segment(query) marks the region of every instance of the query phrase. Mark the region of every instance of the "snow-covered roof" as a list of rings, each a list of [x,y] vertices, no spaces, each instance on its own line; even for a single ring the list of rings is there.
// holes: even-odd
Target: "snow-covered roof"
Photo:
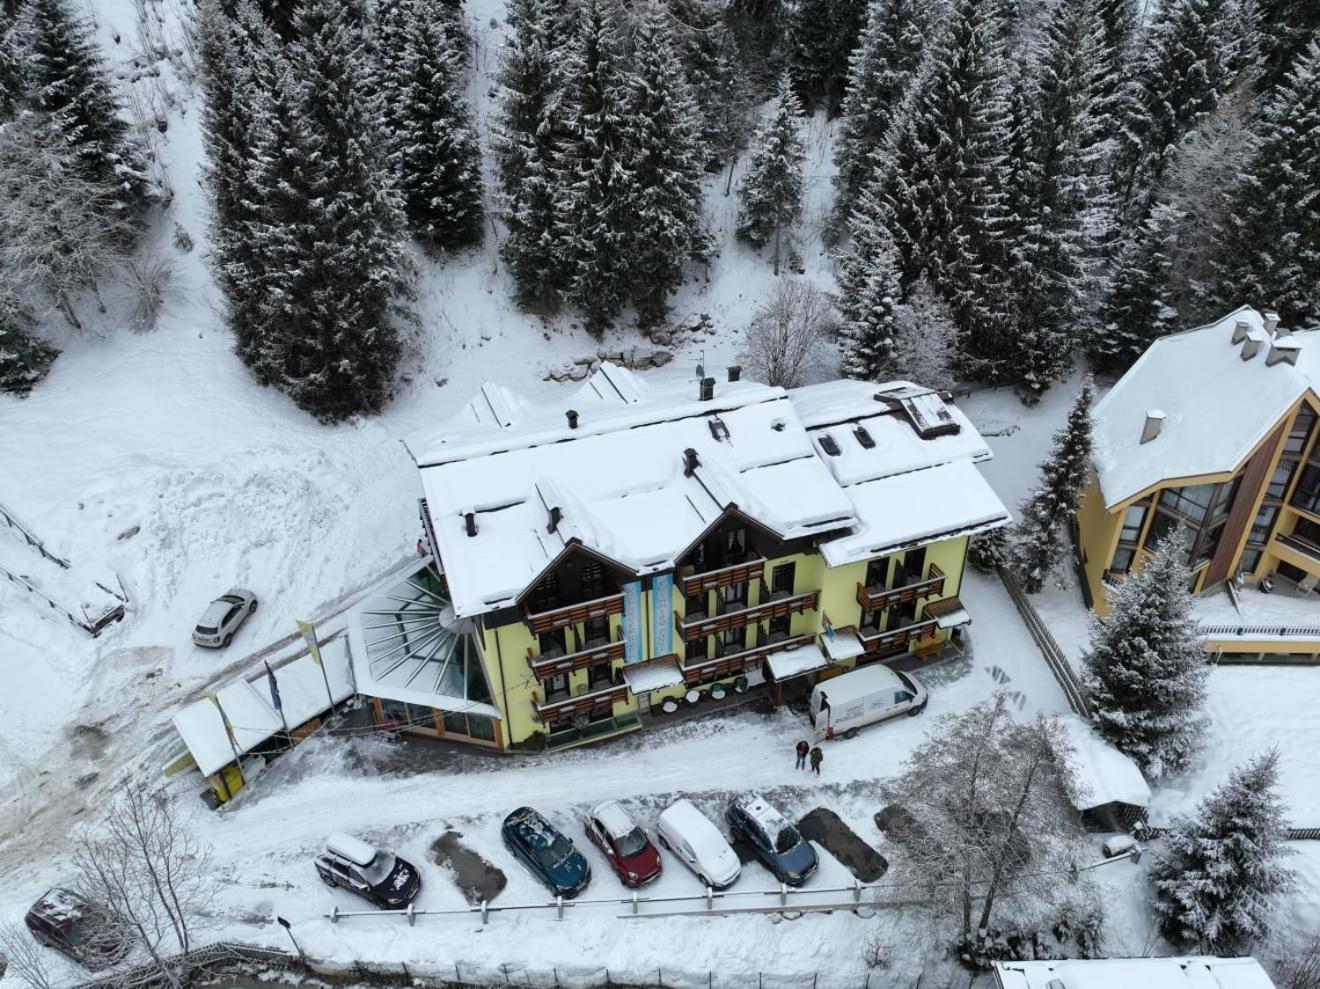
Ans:
[[[1262,313],[1247,305],[1206,326],[1157,339],[1094,408],[1095,468],[1106,506],[1112,508],[1166,479],[1231,472],[1241,464],[1304,393],[1316,393],[1320,375],[1320,333],[1312,330],[1276,337]],[[1164,413],[1158,435],[1142,444],[1146,416],[1152,412]],[[1285,360],[1269,363],[1271,348],[1294,350],[1295,364]]]
[[[738,857],[716,825],[685,798],[680,798],[664,810],[659,817],[660,826],[683,836],[690,846],[699,863],[706,868],[716,867],[721,871],[736,872],[739,865]],[[717,875],[708,877],[717,880]]]
[[[668,570],[727,511],[735,509],[785,540],[852,532],[883,524],[898,546],[967,527],[965,508],[942,520],[925,510],[906,528],[903,513],[889,519],[868,517],[871,486],[942,464],[988,459],[990,451],[965,416],[934,393],[903,382],[885,386],[845,380],[789,391],[748,381],[716,383],[713,397],[702,401],[696,381],[654,384],[607,362],[568,398],[538,406],[501,387],[487,384],[454,420],[409,439],[408,446],[418,464],[434,537],[458,617],[469,617],[510,606],[571,546],[581,546],[638,575]],[[990,488],[980,481],[977,524],[1002,524],[1008,517],[1001,504],[987,513],[983,496]],[[838,432],[839,456],[831,456],[821,444],[824,431]],[[862,512],[854,493],[868,492]],[[879,509],[893,517],[893,503]],[[853,551],[864,555],[865,539]]]
[[[625,665],[622,671],[623,679],[633,694],[636,695],[684,683],[684,676],[677,660],[672,657],[660,657],[646,661]]]
[[[1151,793],[1142,773],[1132,760],[1096,734],[1087,721],[1075,715],[1060,715],[1057,720],[1071,746],[1069,760],[1072,770],[1069,785],[1071,801],[1078,810],[1083,811],[1113,803],[1123,803],[1141,807],[1149,806]]]
[[[1119,987],[1139,987],[1143,989],[1274,989],[1274,984],[1255,958],[1174,957],[1014,962],[994,962],[994,972],[998,989],[1115,989]]]
[[[809,673],[826,667],[829,661],[814,642],[769,655],[766,660],[772,678],[776,681],[782,681]]]
[[[821,636],[821,643],[827,655],[833,660],[843,660],[860,656],[865,653],[865,646],[856,633],[848,630],[836,630],[832,634],[827,632]]]
[[[329,696],[338,704],[354,693],[347,644],[342,638],[320,646],[325,677],[307,654],[274,670],[285,720],[290,728],[295,728],[330,708]],[[213,692],[230,723],[239,752],[244,755],[283,730],[283,723],[273,704],[266,672],[262,669],[249,679],[239,679]],[[174,715],[173,723],[201,772],[209,776],[234,760],[235,756],[219,710],[211,698],[203,698],[190,704]],[[327,696],[326,679],[331,690]]]

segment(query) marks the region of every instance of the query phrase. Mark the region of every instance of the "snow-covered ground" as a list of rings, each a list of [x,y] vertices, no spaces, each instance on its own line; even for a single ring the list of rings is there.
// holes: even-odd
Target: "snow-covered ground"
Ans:
[[[207,268],[195,93],[163,65],[174,104],[160,150],[176,198],[154,235],[180,267],[174,294],[155,332],[134,335],[113,311],[84,337],[53,329],[64,351],[47,380],[26,401],[0,395],[0,501],[85,574],[119,576],[132,598],[127,619],[94,641],[7,584],[0,584],[0,658],[8,677],[0,704],[0,857],[0,921],[15,921],[45,887],[66,878],[71,840],[125,775],[154,778],[177,744],[169,718],[199,691],[246,668],[251,652],[293,631],[293,619],[323,614],[410,553],[416,537],[417,478],[399,438],[453,413],[487,377],[537,396],[564,387],[541,380],[546,366],[640,342],[627,328],[596,342],[567,316],[541,321],[514,308],[491,235],[484,247],[442,263],[422,262],[421,326],[398,398],[379,418],[332,427],[317,425],[276,392],[257,387],[232,353]],[[530,800],[575,838],[584,807],[605,796],[623,799],[648,822],[677,793],[714,812],[729,792],[760,787],[793,816],[825,805],[887,853],[873,822],[877,783],[894,773],[935,720],[1005,688],[1023,714],[1066,710],[1063,699],[1000,584],[969,572],[962,596],[974,617],[972,655],[931,672],[931,711],[828,747],[820,779],[793,771],[790,750],[803,729],[791,713],[731,715],[547,758],[452,757],[447,748],[403,773],[373,739],[315,740],[289,754],[225,812],[211,813],[196,798],[196,777],[177,777],[170,787],[198,834],[213,845],[223,886],[207,933],[283,945],[273,914],[289,918],[308,952],[334,958],[525,967],[541,972],[635,974],[776,973],[774,985],[860,985],[862,941],[879,925],[900,950],[884,979],[910,986],[929,951],[900,910],[866,921],[846,911],[785,922],[761,916],[624,920],[598,908],[558,921],[543,914],[499,914],[484,928],[474,919],[354,919],[332,926],[322,914],[360,905],[318,883],[308,860],[326,833],[342,828],[381,841],[423,866],[426,884],[419,907],[458,905],[459,891],[428,858],[429,845],[449,828],[508,873],[503,902],[539,901],[544,895],[500,847],[498,825],[507,810]],[[1209,712],[1216,724],[1201,767],[1156,792],[1159,807],[1187,809],[1236,762],[1275,739],[1284,749],[1284,775],[1295,821],[1318,824],[1316,723],[1307,706],[1311,670],[1215,670]],[[691,377],[698,362],[713,370],[736,361],[739,333],[773,281],[769,263],[732,240],[736,204],[719,177],[710,179],[710,222],[723,251],[674,300],[674,319],[707,312],[717,332],[680,347],[673,365],[650,374]],[[962,402],[997,454],[984,472],[1010,508],[1022,499],[1077,388],[1075,377],[1028,411],[1008,392],[980,391]],[[1119,865],[1094,874],[1107,887],[1113,953],[1158,950],[1143,902],[1141,870]],[[829,266],[816,234],[828,205],[830,125],[818,117],[808,124],[809,203],[801,247],[808,278],[830,286]],[[234,584],[254,589],[264,604],[224,654],[194,648],[188,630],[209,599]],[[503,14],[501,0],[466,0],[477,49],[470,95],[484,120]],[[1085,646],[1086,616],[1075,588],[1045,591],[1038,605],[1074,662]],[[98,0],[93,11],[114,65],[126,64],[136,32],[133,0]],[[1284,912],[1301,925],[1320,921],[1320,850],[1305,849],[1302,886]],[[657,892],[697,892],[697,883],[671,859]],[[616,885],[592,849],[596,878],[587,896],[603,896]],[[43,568],[26,547],[5,543],[3,562]],[[187,254],[171,244],[176,222],[197,242]],[[745,888],[767,887],[766,876],[752,864]],[[817,884],[841,877],[841,866],[828,862]],[[165,2],[156,8],[174,18],[184,5]]]

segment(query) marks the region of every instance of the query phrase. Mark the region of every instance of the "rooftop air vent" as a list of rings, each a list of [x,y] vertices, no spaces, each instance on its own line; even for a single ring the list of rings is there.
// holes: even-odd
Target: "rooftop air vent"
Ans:
[[[825,433],[820,437],[819,442],[821,447],[829,456],[836,457],[841,456],[841,450],[837,442],[831,434]]]
[[[701,401],[711,401],[714,396],[715,379],[710,377],[703,377],[700,382],[699,397]]]
[[[876,445],[873,438],[867,429],[859,424],[853,432],[859,444],[865,449],[873,449]]]
[[[547,530],[548,533],[555,533],[562,518],[562,510],[557,506],[549,507],[549,520]]]
[[[570,429],[576,430],[578,427],[579,413],[574,410],[567,410],[566,413],[567,422]]]
[[[773,431],[782,432],[786,429],[787,424],[785,420],[781,418],[776,418],[770,424]]]
[[[732,365],[727,368],[728,382],[738,382],[740,379],[742,368],[740,365]]]
[[[1243,343],[1240,356],[1243,361],[1249,361],[1259,352],[1261,344],[1261,340],[1249,335]]]
[[[1277,312],[1267,310],[1262,313],[1263,324],[1266,332],[1273,335],[1279,326],[1280,318]]]
[[[1154,439],[1159,435],[1166,417],[1164,412],[1158,409],[1152,409],[1147,411],[1143,427],[1140,442],[1144,444]]]
[[[1239,320],[1235,322],[1232,337],[1232,344],[1236,345],[1240,344],[1247,338],[1250,328],[1249,322],[1243,320]]]
[[[475,537],[477,534],[477,528],[475,515],[472,511],[465,514],[465,524],[466,532],[468,537]]]
[[[1299,341],[1292,335],[1275,337],[1271,344],[1266,359],[1266,365],[1271,366],[1278,363],[1287,363],[1295,366],[1301,345]]]
[[[699,461],[697,451],[691,447],[684,450],[684,476],[691,477],[699,465]]]
[[[718,416],[713,416],[708,421],[708,427],[712,436],[717,442],[723,440],[729,440],[730,433],[726,423]]]

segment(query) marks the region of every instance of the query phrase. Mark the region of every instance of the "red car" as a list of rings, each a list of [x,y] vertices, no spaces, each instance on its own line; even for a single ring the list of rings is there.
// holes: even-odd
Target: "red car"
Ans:
[[[593,807],[585,820],[585,829],[592,842],[598,846],[624,885],[631,888],[642,887],[658,878],[662,870],[660,854],[645,832],[631,817],[619,802],[610,799]]]

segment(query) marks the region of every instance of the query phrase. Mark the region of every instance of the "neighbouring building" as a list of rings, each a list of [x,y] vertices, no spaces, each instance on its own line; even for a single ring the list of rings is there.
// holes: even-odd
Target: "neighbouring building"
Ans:
[[[1320,406],[1320,331],[1282,331],[1275,315],[1244,307],[1209,325],[1158,339],[1094,408],[1095,469],[1078,511],[1078,549],[1089,601],[1100,615],[1108,612],[1106,588],[1139,568],[1159,538],[1176,529],[1184,543],[1208,650],[1227,661],[1314,662],[1320,655],[1320,604],[1313,592],[1320,575],[1320,457],[1315,426]]]
[[[413,574],[363,600],[349,618],[357,691],[372,698],[381,721],[492,747],[564,747],[640,727],[644,714],[694,690],[743,690],[767,681],[777,697],[864,662],[938,653],[970,618],[958,598],[969,536],[1006,524],[1010,516],[975,466],[992,455],[973,425],[945,396],[907,383],[840,381],[789,390],[738,379],[653,383],[606,362],[567,399],[536,405],[507,389],[487,384],[455,420],[408,441],[422,481],[421,519],[431,553]]]
[[[1252,957],[1221,958],[1206,956],[1182,957],[1036,961],[1020,962],[999,961],[994,963],[995,989],[1139,989],[1275,989],[1275,984],[1259,963]]]

